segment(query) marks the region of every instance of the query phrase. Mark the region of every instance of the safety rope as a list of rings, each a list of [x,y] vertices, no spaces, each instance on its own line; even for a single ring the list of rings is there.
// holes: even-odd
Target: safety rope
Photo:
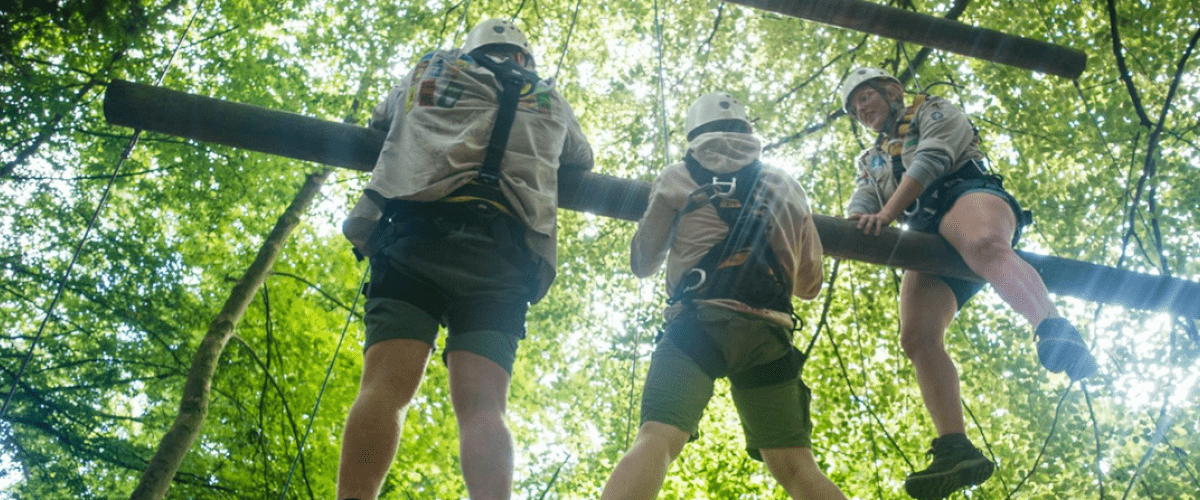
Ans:
[[[662,21],[660,18],[660,9],[658,0],[655,0],[654,4],[655,14],[655,29],[657,44],[658,72],[659,101],[661,116],[661,124],[663,144],[664,149],[663,153],[665,161],[668,165],[672,163],[670,155],[667,115],[665,100],[665,87],[663,63],[664,59],[664,51],[662,29]]]
[[[854,388],[832,330],[827,335],[839,366],[842,379],[845,383],[852,399],[861,406],[870,418],[879,428],[891,447],[897,451],[910,469],[913,469],[913,464],[866,400],[858,396]],[[805,350],[806,356],[811,351],[821,330],[827,326],[828,311],[831,306],[836,289],[834,285],[840,268],[841,259],[833,259],[834,264],[831,275],[826,287],[828,294],[821,318],[818,323],[814,334]],[[843,188],[841,168],[835,178],[839,200],[843,198]],[[852,310],[856,318],[859,316],[858,297],[853,292],[850,296]],[[853,275],[850,289],[854,290],[858,288],[853,282]],[[873,446],[872,452],[878,455],[878,451]],[[875,471],[878,477],[878,467]],[[854,324],[860,324],[857,320]]]
[[[559,74],[562,68],[569,46],[572,37],[575,29],[582,0],[577,0],[575,7],[573,10],[571,23],[567,34],[553,78],[557,82]]]
[[[666,165],[672,164],[669,149],[669,137],[667,125],[663,69],[663,54],[664,50],[662,38],[662,21],[660,15],[660,6],[658,0],[654,0],[654,6],[656,43],[658,62],[659,103],[661,116],[661,128],[663,143],[663,153]],[[625,435],[625,448],[629,449],[629,441],[632,428],[633,395],[636,384],[637,363],[639,355],[638,351],[641,341],[641,329],[635,329],[634,344],[632,351],[628,404],[627,423]]]
[[[866,399],[859,396],[853,385],[846,367],[846,363],[841,354],[839,347],[835,338],[831,333],[828,337],[838,364],[842,378],[845,382],[851,397],[868,415],[882,431],[885,438],[900,455],[906,463],[910,469],[914,469],[914,465],[887,429],[882,420],[875,412],[873,408]],[[857,297],[851,294],[852,307],[857,317],[858,314],[858,304]]]
[[[12,386],[0,410],[0,419],[4,418],[24,372],[32,358],[34,350],[43,337],[47,325],[60,299],[70,275],[82,252],[85,245],[112,190],[121,168],[132,152],[140,137],[143,129],[137,128],[122,152],[97,205],[90,217],[84,233],[80,239],[59,281],[55,292],[36,333],[28,348],[14,377]],[[197,6],[175,45],[164,66],[153,84],[161,84],[192,27],[203,3]]]
[[[1034,473],[1045,454],[1047,448],[1054,435],[1064,402],[1071,391],[1072,386],[1069,384],[1060,397],[1055,409],[1050,427],[1046,437],[1043,441],[1038,453],[1033,462],[1028,468],[1028,471],[1006,496],[1006,500],[1011,499],[1020,490],[1023,485]]]
[[[285,499],[296,469],[303,452],[307,439],[311,433],[325,391],[332,374],[332,368],[336,362],[350,325],[353,320],[362,289],[369,273],[369,266],[364,271],[355,289],[355,298],[346,316],[346,320],[333,354],[327,368],[307,423],[305,431],[298,444],[296,454],[289,469],[288,475],[279,497],[280,500]]]

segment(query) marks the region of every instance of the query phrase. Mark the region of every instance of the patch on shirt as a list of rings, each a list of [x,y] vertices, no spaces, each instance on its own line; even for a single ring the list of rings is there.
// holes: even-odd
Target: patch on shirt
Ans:
[[[524,112],[544,114],[549,114],[552,107],[552,97],[548,88],[539,85],[539,88],[533,92],[521,98],[518,103],[518,109]]]
[[[437,106],[445,108],[452,108],[462,95],[465,89],[462,85],[454,82],[449,82],[441,96],[437,100]]]
[[[944,118],[944,114],[940,111],[934,111],[930,116],[932,120],[936,121],[940,120]]]
[[[418,95],[418,105],[424,107],[433,106],[435,102],[436,80],[423,80],[420,85]]]
[[[882,168],[886,165],[886,162],[882,156],[872,156],[870,161],[869,166],[871,170],[878,170]]]

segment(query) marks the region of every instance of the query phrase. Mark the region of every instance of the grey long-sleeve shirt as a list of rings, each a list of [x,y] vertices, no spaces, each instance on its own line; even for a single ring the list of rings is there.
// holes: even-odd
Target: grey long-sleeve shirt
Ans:
[[[955,171],[970,160],[981,160],[983,156],[976,143],[974,130],[964,113],[951,103],[939,97],[930,96],[919,104],[903,137],[888,137],[880,144],[863,151],[855,162],[859,172],[855,190],[846,208],[846,215],[878,213],[896,191],[899,182],[893,177],[890,149],[900,147],[902,160],[906,168],[905,176],[911,176],[925,188],[940,177]]]

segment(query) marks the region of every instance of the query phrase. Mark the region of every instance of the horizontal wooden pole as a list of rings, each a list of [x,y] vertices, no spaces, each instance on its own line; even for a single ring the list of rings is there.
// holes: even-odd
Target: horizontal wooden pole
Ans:
[[[105,117],[114,124],[362,171],[372,171],[385,135],[380,131],[125,81],[115,81],[110,84],[104,100]],[[1200,283],[1144,274],[1051,256],[1019,252],[1041,274],[1050,292],[1139,309],[1165,311],[1191,318],[1200,318]],[[978,281],[982,281],[942,237],[888,227],[880,236],[863,235],[853,221],[817,214],[813,218],[828,256]],[[559,178],[560,207],[631,221],[639,220],[646,207],[651,187],[648,182],[564,169]]]
[[[1080,77],[1086,66],[1087,56],[1084,52],[1036,40],[988,29],[971,26],[954,20],[941,18],[862,0],[728,0],[734,3],[772,12],[922,45],[970,57],[1073,79]]]

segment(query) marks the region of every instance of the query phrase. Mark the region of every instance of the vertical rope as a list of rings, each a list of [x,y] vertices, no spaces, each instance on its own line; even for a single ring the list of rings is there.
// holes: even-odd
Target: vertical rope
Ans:
[[[663,145],[664,148],[663,153],[666,164],[671,164],[672,162],[669,150],[669,141],[668,132],[667,113],[665,101],[665,88],[663,63],[664,55],[664,51],[662,31],[662,21],[660,17],[660,9],[658,0],[655,0],[654,4],[655,16],[655,27],[657,43],[658,71],[658,87]]]
[[[571,40],[575,29],[582,0],[577,0],[576,5],[573,11],[571,23],[567,34],[553,78],[556,82],[562,68],[569,46]]]
[[[666,113],[663,61],[662,21],[660,15],[660,8],[658,0],[654,0],[655,30],[658,64],[658,97],[659,101],[663,147],[663,156],[667,165],[672,163],[669,150],[669,138]],[[636,329],[632,354],[629,390],[627,424],[625,435],[625,446],[628,450],[632,424],[633,395],[636,382],[637,363],[639,354],[638,350],[641,340],[641,329]]]
[[[304,449],[307,439],[311,433],[326,387],[331,377],[332,369],[335,363],[353,318],[359,298],[362,294],[357,291],[361,291],[369,273],[369,267],[364,271],[355,289],[355,298],[347,314],[347,318],[329,363],[312,409],[306,429],[297,447],[297,452],[289,469],[288,474],[278,499],[284,500],[288,491]]]

